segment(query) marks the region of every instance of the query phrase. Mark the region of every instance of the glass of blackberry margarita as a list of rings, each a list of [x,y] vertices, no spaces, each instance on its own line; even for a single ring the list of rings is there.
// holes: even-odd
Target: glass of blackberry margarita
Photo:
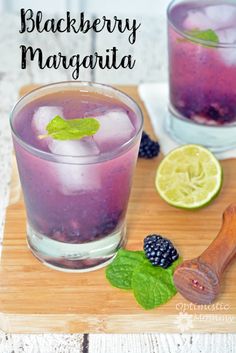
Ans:
[[[202,144],[216,152],[226,150],[236,146],[236,2],[232,0],[173,0],[169,6],[168,11],[169,62],[169,75],[170,97],[168,127],[169,132],[180,142]]]
[[[137,158],[143,122],[142,114],[136,103],[129,97],[123,93],[111,87],[94,83],[80,82],[62,82],[41,87],[21,98],[14,108],[11,117],[11,125],[15,150],[24,197],[27,215],[27,242],[34,255],[42,262],[54,268],[66,271],[87,271],[101,267],[113,258],[119,248],[124,245],[126,239],[125,226],[125,219],[131,187],[132,178]],[[94,135],[72,140],[58,140],[48,137],[40,140],[39,136],[46,133],[46,127],[55,116],[59,116],[66,120],[70,119],[92,117],[98,121],[100,125],[99,129]]]

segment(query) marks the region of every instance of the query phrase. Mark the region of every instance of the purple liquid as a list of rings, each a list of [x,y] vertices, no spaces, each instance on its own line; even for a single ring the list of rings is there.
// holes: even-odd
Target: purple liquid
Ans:
[[[195,2],[189,2],[172,7],[169,17],[171,24],[169,24],[169,40],[170,98],[172,109],[183,118],[188,119],[200,124],[220,126],[236,122],[236,4],[228,3],[223,1],[217,3],[213,9],[213,3],[209,1]],[[222,45],[210,46],[202,45],[197,42],[193,42],[182,35],[179,31],[191,33],[194,30],[204,31],[212,29],[218,36],[220,43],[228,43],[228,47],[222,47]]]
[[[72,244],[85,244],[106,238],[112,234],[122,232],[131,186],[133,172],[136,162],[140,138],[125,152],[112,158],[108,156],[125,142],[124,138],[120,140],[115,138],[104,144],[98,145],[99,153],[96,163],[87,163],[87,157],[83,157],[83,165],[65,163],[65,159],[48,160],[30,152],[14,139],[16,153],[20,177],[24,194],[28,223],[31,229],[36,233],[61,243]],[[65,90],[65,91],[43,96],[29,103],[16,113],[13,123],[14,129],[22,140],[41,151],[50,152],[48,145],[45,141],[39,140],[33,128],[32,119],[40,106],[56,106],[62,108],[64,118],[69,119],[90,116],[98,117],[115,110],[127,114],[127,118],[133,129],[129,139],[137,134],[138,124],[137,116],[132,109],[117,99],[95,93]],[[78,269],[96,265],[105,260],[98,258],[92,261],[74,261],[73,266],[69,260],[52,259],[45,256],[44,261],[60,267],[71,267]]]

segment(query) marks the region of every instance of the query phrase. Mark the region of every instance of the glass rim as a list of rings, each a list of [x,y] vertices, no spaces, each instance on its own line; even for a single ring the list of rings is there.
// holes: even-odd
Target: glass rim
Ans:
[[[142,111],[137,102],[131,97],[127,94],[120,90],[110,85],[95,82],[91,81],[71,81],[62,81],[51,83],[37,87],[20,97],[14,105],[10,113],[10,125],[12,134],[16,140],[24,149],[40,158],[59,163],[70,164],[93,164],[114,159],[122,155],[132,147],[135,143],[138,137],[141,132],[143,127],[144,119]],[[23,102],[27,98],[35,94],[46,89],[55,88],[62,86],[69,87],[72,85],[77,85],[81,88],[88,86],[103,89],[109,92],[112,92],[119,96],[117,98],[118,100],[122,97],[129,102],[135,107],[136,111],[134,111],[138,118],[139,124],[138,128],[134,135],[129,140],[115,148],[110,151],[104,152],[100,154],[96,155],[81,156],[56,154],[51,152],[45,151],[38,148],[23,140],[21,136],[20,137],[13,125],[14,113],[19,104]],[[62,160],[55,160],[55,156]],[[58,91],[53,91],[49,93],[54,93]],[[103,93],[97,93],[103,95]],[[41,97],[44,95],[42,93]]]
[[[173,27],[175,31],[183,37],[197,44],[201,44],[207,46],[207,47],[222,48],[236,48],[236,43],[230,43],[220,42],[214,43],[216,42],[209,41],[191,36],[192,35],[185,32],[181,29],[174,25],[171,19],[170,13],[173,6],[178,0],[172,0],[169,4],[167,8],[167,15],[168,23]],[[184,2],[184,0],[181,1]]]

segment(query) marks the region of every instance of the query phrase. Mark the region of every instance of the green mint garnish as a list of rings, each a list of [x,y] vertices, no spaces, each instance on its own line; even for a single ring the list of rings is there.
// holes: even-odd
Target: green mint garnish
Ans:
[[[136,270],[133,275],[132,280],[132,286],[135,297],[137,301],[143,308],[147,310],[152,309],[165,303],[173,297],[177,292],[172,280],[172,275],[167,271],[160,267],[155,267],[150,264],[145,263]]]
[[[211,30],[213,29],[204,30],[192,29],[194,30],[186,31],[185,33],[193,38],[197,40],[198,39],[205,41],[214,43],[218,44],[219,42],[219,38],[215,31]],[[189,40],[191,40],[190,37]],[[198,43],[201,44],[203,43]],[[205,46],[207,46],[206,44]]]
[[[72,140],[81,139],[81,138],[94,135],[98,130],[100,126],[99,121],[94,118],[87,118],[77,119],[65,120],[57,115],[50,121],[46,127],[48,134],[37,136],[41,139],[48,137],[58,140]]]
[[[120,249],[117,254],[115,260],[107,267],[106,272],[106,276],[109,282],[115,287],[123,289],[132,289],[131,281],[134,270],[146,260],[144,253],[141,251],[131,251]]]
[[[158,266],[152,266],[145,256],[143,251],[130,251],[121,249],[112,263],[106,268],[106,277],[112,286],[119,288],[129,290],[133,290],[133,293],[138,303],[146,310],[152,309],[160,305],[165,303],[173,297],[177,293],[173,280],[173,275],[175,268],[180,264],[181,259],[176,260],[169,268],[165,269]]]

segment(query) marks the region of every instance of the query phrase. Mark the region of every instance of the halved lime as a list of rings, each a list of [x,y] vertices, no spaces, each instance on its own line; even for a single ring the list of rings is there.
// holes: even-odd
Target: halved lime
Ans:
[[[168,203],[173,206],[186,209],[200,208],[208,204],[212,199],[216,197],[220,190],[222,185],[223,175],[222,169],[220,164],[213,154],[207,149],[198,145],[185,145],[170,152],[162,161],[157,169],[156,180],[155,179],[156,188],[162,198]]]

